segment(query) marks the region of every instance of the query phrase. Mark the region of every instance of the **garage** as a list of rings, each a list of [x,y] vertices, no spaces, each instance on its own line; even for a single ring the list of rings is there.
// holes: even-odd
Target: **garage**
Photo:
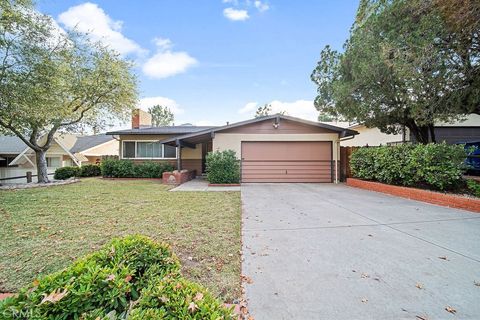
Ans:
[[[332,141],[243,141],[241,148],[241,168],[242,182],[333,182],[334,177],[333,148]]]

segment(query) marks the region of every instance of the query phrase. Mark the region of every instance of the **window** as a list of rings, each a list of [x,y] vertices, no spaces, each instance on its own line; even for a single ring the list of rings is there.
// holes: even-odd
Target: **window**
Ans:
[[[128,158],[135,159],[133,158],[146,159],[150,158],[154,159],[158,159],[177,158],[177,148],[172,146],[161,144],[156,141],[123,141],[122,153],[122,157],[128,159]]]
[[[122,147],[123,153],[123,158],[135,158],[135,142],[123,142],[123,149]]]
[[[54,168],[52,167],[58,168],[56,167],[61,167],[61,158],[59,157],[46,157],[47,167]]]

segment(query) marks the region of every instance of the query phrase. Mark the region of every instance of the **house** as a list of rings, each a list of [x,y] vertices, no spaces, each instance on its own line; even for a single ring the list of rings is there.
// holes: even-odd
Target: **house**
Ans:
[[[86,164],[95,164],[101,161],[102,156],[113,155],[118,157],[118,143],[112,136],[104,134],[85,136],[63,133],[57,133],[54,137],[52,144],[46,154],[47,166],[48,173],[53,173],[58,167],[71,166],[80,166]],[[26,172],[29,171],[36,175],[36,167],[35,152],[30,148],[19,138],[15,136],[0,136],[0,179],[18,176],[25,176]],[[3,182],[24,182],[24,178],[20,180],[9,180]]]
[[[106,133],[116,136],[119,141],[120,158],[137,162],[150,161],[168,161],[178,169],[196,170],[197,176],[205,171],[205,158],[208,152],[213,151],[234,150],[241,164],[241,182],[338,182],[338,174],[339,148],[341,139],[356,135],[356,131],[322,123],[309,121],[284,115],[272,115],[217,127],[203,127],[187,125],[177,126],[152,127],[149,115],[138,109],[132,116],[132,129],[116,131]]]
[[[440,142],[444,141],[450,144],[475,141],[480,141],[480,115],[472,114],[461,121],[451,123],[439,122],[435,125],[435,131],[436,141]],[[359,132],[359,135],[356,135],[350,139],[346,139],[341,142],[341,146],[370,146],[389,145],[407,142],[414,142],[415,140],[414,136],[409,132],[408,128],[404,128],[399,134],[387,134],[383,133],[377,128],[369,128],[362,124],[354,124],[346,128]]]

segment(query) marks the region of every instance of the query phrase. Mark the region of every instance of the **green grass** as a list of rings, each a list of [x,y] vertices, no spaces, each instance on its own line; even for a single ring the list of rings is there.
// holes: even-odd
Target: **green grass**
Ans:
[[[0,292],[14,292],[39,276],[62,269],[78,257],[97,249],[112,238],[132,234],[142,234],[170,244],[182,262],[182,272],[186,277],[207,287],[217,296],[227,302],[240,296],[240,248],[241,209],[240,194],[236,192],[168,192],[168,187],[153,181],[131,180],[127,181],[94,179],[85,179],[78,183],[64,186],[0,192]]]

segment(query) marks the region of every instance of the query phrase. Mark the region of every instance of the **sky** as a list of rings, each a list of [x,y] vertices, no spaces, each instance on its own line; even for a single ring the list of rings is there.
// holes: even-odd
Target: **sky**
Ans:
[[[186,123],[197,125],[222,125],[252,118],[258,106],[271,102],[274,112],[285,111],[289,115],[315,121],[319,114],[312,105],[317,89],[309,77],[318,60],[320,52],[327,44],[340,51],[348,36],[358,5],[358,0],[202,0],[137,0],[103,0],[93,1],[67,0],[37,0],[37,10],[52,16],[62,28],[88,32],[92,40],[101,41],[119,52],[124,58],[134,61],[139,83],[140,99],[137,106],[145,110],[156,104],[166,105],[175,113],[175,125]]]

